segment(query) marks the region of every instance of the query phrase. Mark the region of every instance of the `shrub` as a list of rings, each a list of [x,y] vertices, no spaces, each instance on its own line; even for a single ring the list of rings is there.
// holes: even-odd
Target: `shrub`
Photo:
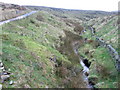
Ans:
[[[43,21],[44,23],[45,18],[44,20],[43,16],[39,15],[37,15],[36,19],[39,21]]]
[[[84,28],[80,25],[76,25],[74,29],[74,31],[80,34],[81,34],[81,33],[83,29]]]
[[[62,78],[65,78],[66,75],[67,77],[68,73],[68,69],[66,67],[62,66],[60,67],[58,67],[57,70],[57,75]]]
[[[24,48],[25,50],[26,47],[24,41],[21,39],[17,40],[16,40],[13,45],[18,47],[22,49]]]

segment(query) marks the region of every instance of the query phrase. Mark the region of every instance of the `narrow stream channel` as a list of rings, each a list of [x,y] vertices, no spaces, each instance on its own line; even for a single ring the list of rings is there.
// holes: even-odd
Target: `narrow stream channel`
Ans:
[[[75,54],[78,55],[80,62],[80,63],[83,68],[83,78],[85,83],[86,81],[87,87],[87,88],[91,88],[92,90],[93,86],[89,84],[88,77],[86,74],[86,73],[89,74],[89,68],[85,65],[83,61],[80,57],[78,52],[78,48],[75,49],[75,46],[73,46]]]
[[[79,47],[85,44],[84,43],[84,42],[82,37],[78,35],[74,34],[73,33],[69,31],[65,31],[66,37],[64,40],[64,44],[60,46],[58,50],[61,52],[66,54],[70,59],[71,60],[73,60],[71,62],[79,63],[83,68],[82,74],[81,77],[83,81],[82,83],[85,83],[86,88],[89,90],[93,89],[93,86],[91,84],[90,85],[88,80],[89,70],[89,64],[88,66],[83,58],[82,60],[82,56],[81,58],[78,52]],[[88,60],[87,61],[88,63]]]
[[[83,78],[86,83],[87,83],[87,87],[89,88],[93,88],[94,87],[90,85],[88,80],[88,76],[84,73],[89,73],[89,68],[85,66],[85,65],[81,59],[80,62],[80,63],[83,68]]]

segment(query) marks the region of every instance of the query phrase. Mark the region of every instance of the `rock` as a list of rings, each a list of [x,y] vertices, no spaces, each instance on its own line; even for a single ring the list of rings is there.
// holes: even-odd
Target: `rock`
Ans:
[[[2,84],[0,84],[0,90],[2,90]]]
[[[10,77],[9,75],[1,75],[2,83]]]
[[[8,69],[8,71],[11,71],[11,69]]]
[[[25,83],[24,88],[30,88],[30,87],[27,83],[26,85]]]
[[[11,80],[9,84],[12,85],[14,82]]]
[[[101,83],[97,83],[95,86],[99,88],[101,88],[106,84],[103,82],[99,82]]]
[[[7,70],[3,69],[3,73],[4,72]]]
[[[49,88],[47,85],[45,88]]]
[[[3,75],[7,75],[7,73],[5,72],[3,72]]]
[[[54,62],[56,62],[56,57],[54,56],[55,57],[50,57],[49,59]]]
[[[113,84],[115,87],[115,89],[118,85],[118,82],[113,82]]]
[[[1,63],[0,61],[0,67],[4,66],[3,65],[2,61]]]
[[[76,73],[74,72],[71,74],[74,78],[76,75]]]
[[[0,67],[1,70],[5,69],[3,68],[5,67]]]
[[[3,75],[9,75],[10,73],[11,72],[5,71],[3,71]]]

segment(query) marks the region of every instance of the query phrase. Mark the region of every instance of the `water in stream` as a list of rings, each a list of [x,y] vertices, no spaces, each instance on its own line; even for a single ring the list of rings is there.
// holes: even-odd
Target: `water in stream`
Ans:
[[[88,75],[87,77],[86,73],[89,74],[89,69],[83,62],[83,60],[81,60],[78,52],[78,48],[76,48],[76,50],[74,45],[74,50],[75,54],[77,54],[79,58],[81,66],[83,67],[83,76],[82,76],[85,83],[86,81],[87,87],[88,88],[92,88],[94,87],[90,85],[88,79]]]
[[[83,68],[82,74],[81,78],[84,80],[80,82],[85,83],[86,88],[90,88],[91,90],[92,86],[89,84],[88,77],[86,74],[87,73],[89,73],[89,69],[83,62],[80,57],[79,53],[78,52],[78,48],[84,44],[82,37],[81,37],[78,35],[72,33],[68,31],[65,31],[66,37],[64,40],[64,44],[62,45],[61,46],[58,50],[64,54],[68,56],[71,61],[71,62],[79,64],[77,63],[80,63]]]
[[[93,88],[94,87],[90,85],[88,79],[88,75],[87,77],[85,73],[89,73],[89,68],[86,66],[85,65],[81,59],[80,62],[80,63],[83,68],[83,78],[86,83],[87,83],[87,87],[89,88]]]

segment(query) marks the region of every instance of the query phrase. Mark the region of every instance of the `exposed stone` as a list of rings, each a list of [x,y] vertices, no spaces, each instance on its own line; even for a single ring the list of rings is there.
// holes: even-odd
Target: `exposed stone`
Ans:
[[[116,88],[118,86],[118,82],[113,82],[113,84]]]
[[[5,69],[3,68],[5,67],[0,67],[1,70]]]
[[[76,75],[76,73],[74,72],[71,74],[74,78]]]
[[[7,70],[3,69],[3,72]]]
[[[24,88],[30,88],[30,87],[27,83],[26,85],[25,83]]]
[[[94,86],[98,86],[96,87],[100,88],[104,85],[106,84],[103,82],[99,82],[101,83],[98,83]]]
[[[2,90],[2,84],[0,84],[0,90]]]
[[[11,71],[11,69],[8,69],[8,71]]]
[[[56,62],[56,56],[52,56],[54,57],[50,57],[49,59],[54,62]]]
[[[2,83],[10,77],[9,75],[1,75],[1,77]]]
[[[12,85],[14,82],[11,80],[9,84]]]
[[[1,63],[0,61],[0,67],[4,66],[3,65],[2,61]]]
[[[47,85],[45,88],[49,88]]]

